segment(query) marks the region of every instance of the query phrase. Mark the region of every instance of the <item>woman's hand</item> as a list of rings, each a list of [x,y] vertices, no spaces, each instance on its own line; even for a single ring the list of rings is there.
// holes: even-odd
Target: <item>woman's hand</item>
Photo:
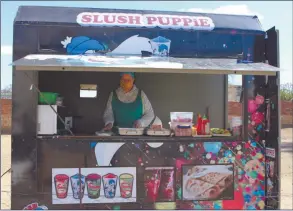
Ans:
[[[142,126],[139,120],[138,120],[134,122],[133,128],[141,128]]]
[[[113,128],[113,124],[112,123],[108,123],[104,128],[103,130],[105,131],[109,131]]]

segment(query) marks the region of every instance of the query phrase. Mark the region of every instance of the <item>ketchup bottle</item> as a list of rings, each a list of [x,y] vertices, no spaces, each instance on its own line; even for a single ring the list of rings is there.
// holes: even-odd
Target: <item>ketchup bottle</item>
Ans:
[[[202,135],[202,118],[200,114],[198,114],[197,121],[197,133],[198,135]]]

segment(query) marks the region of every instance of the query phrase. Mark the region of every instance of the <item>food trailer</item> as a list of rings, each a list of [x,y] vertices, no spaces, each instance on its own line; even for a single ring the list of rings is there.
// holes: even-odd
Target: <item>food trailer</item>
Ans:
[[[20,6],[14,22],[13,61],[12,165],[12,209],[91,209],[106,210],[110,209],[133,210],[176,209],[181,210],[204,209],[278,209],[280,199],[279,160],[280,154],[279,103],[278,34],[274,27],[264,32],[256,16],[225,15],[215,14],[131,10],[27,6]],[[104,127],[103,115],[109,94],[119,85],[120,72],[135,72],[135,85],[147,94],[155,113],[161,120],[165,129],[154,130],[152,135],[148,133],[151,129],[146,128],[139,134],[140,129],[128,129],[125,134],[107,134],[95,133]],[[242,119],[235,131],[230,127],[228,119],[228,75],[242,75],[241,101],[242,105]],[[204,128],[209,132],[199,133],[203,121],[198,114],[205,114],[212,129]],[[171,132],[167,136],[164,131]]]

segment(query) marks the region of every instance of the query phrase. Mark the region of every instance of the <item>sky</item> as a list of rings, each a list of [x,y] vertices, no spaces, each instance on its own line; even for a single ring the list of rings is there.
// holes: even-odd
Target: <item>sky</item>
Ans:
[[[51,6],[59,6],[105,8],[130,9],[180,11],[204,12],[245,15],[257,15],[259,18],[264,30],[269,29],[274,26],[280,31],[280,66],[282,70],[281,75],[281,84],[292,83],[292,8],[292,1],[224,1],[148,1],[77,1],[1,1],[1,88],[4,88],[12,83],[12,69],[9,65],[12,61],[13,21],[19,6],[24,5]],[[233,77],[231,82],[234,84],[239,84],[239,77]]]

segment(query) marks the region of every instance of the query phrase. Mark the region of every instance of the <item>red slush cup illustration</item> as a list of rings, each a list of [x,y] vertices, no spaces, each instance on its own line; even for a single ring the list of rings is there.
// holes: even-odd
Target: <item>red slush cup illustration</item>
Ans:
[[[56,194],[57,198],[62,199],[66,198],[68,193],[69,178],[70,177],[64,174],[57,174],[54,178],[55,187],[56,191]]]

